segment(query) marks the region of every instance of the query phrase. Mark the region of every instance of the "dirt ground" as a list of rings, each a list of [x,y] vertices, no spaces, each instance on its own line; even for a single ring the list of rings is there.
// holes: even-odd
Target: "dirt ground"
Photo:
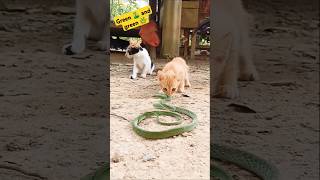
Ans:
[[[106,98],[105,54],[92,49],[79,56],[68,57],[61,55],[61,46],[70,41],[72,30],[73,8],[48,9],[38,6],[27,8],[17,6],[9,11],[0,10],[0,160],[0,175],[3,180],[38,179],[78,179],[106,161],[105,132]],[[318,179],[319,171],[319,49],[319,6],[317,1],[289,1],[288,5],[282,0],[267,1],[257,0],[246,0],[246,5],[255,19],[252,31],[255,59],[261,80],[256,82],[240,82],[241,97],[235,100],[213,99],[212,130],[212,140],[252,152],[274,163],[281,171],[282,179],[287,180],[295,179],[308,180]],[[200,101],[208,92],[205,66],[195,70],[192,75],[194,87],[189,91],[190,98],[177,97],[176,102],[187,106],[202,116],[203,122],[189,136],[157,141],[146,141],[132,133],[126,119],[130,119],[150,108],[155,99],[150,98],[157,90],[153,76],[133,82],[128,79],[131,67],[126,65],[128,62],[123,61],[111,66],[111,73],[120,80],[110,82],[117,88],[112,92],[111,101],[118,102],[111,110],[111,127],[117,122],[120,128],[113,133],[119,135],[111,138],[111,145],[120,157],[120,162],[111,164],[113,170],[118,169],[117,177],[133,177],[133,168],[139,177],[151,177],[152,173],[161,173],[155,167],[165,168],[171,162],[175,173],[163,170],[160,175],[166,178],[174,175],[205,178],[208,173],[208,147],[209,133],[204,133],[209,127],[206,120],[209,116],[206,106],[199,108],[198,104],[208,105],[208,99]],[[239,112],[227,105],[235,103],[252,108],[256,113]],[[250,175],[234,171],[244,179],[252,179]],[[124,82],[128,92],[123,94],[119,82]],[[174,161],[178,157],[188,164]],[[198,75],[205,78],[196,81]],[[135,100],[129,104],[126,99]],[[36,178],[32,173],[42,176]],[[162,155],[170,152],[170,156]],[[160,61],[158,67],[164,63]],[[131,155],[123,158],[122,155]],[[22,170],[29,172],[24,174]]]
[[[160,89],[155,73],[145,79],[141,78],[134,80],[129,79],[132,69],[132,60],[125,57],[123,53],[111,54],[111,74],[110,85],[111,89],[110,98],[111,113],[110,124],[110,133],[111,160],[111,179],[209,179],[210,156],[209,151],[210,135],[209,108],[209,81],[210,77],[209,64],[207,59],[189,63],[191,75],[191,82],[192,88],[187,89],[185,93],[191,97],[184,97],[180,94],[175,95],[172,102],[175,105],[184,107],[193,111],[198,115],[199,122],[197,128],[190,132],[173,138],[157,140],[147,140],[134,133],[129,122],[142,113],[148,111],[153,110],[152,104],[159,100],[152,98]],[[166,61],[160,59],[155,62],[156,69],[162,69]],[[160,127],[151,122],[144,126],[148,129],[160,130]]]
[[[8,10],[0,10],[0,151],[0,180],[42,179],[46,178],[54,180],[70,179],[78,179],[106,162],[106,153],[107,149],[106,140],[106,101],[107,97],[106,90],[106,56],[104,52],[93,51],[89,50],[82,55],[70,57],[62,55],[62,45],[70,41],[71,36],[73,16],[72,9],[47,9],[33,4],[33,8],[25,8],[28,6],[10,6]]]
[[[255,19],[252,33],[255,57],[255,61],[261,80],[256,82],[240,82],[240,98],[235,100],[217,99],[212,99],[214,104],[212,119],[214,128],[212,141],[229,145],[257,154],[275,164],[279,168],[282,180],[315,180],[319,178],[319,8],[317,1],[287,1],[281,0],[272,2],[268,1],[247,0],[245,4],[249,11]],[[239,112],[230,106],[231,103],[247,106],[257,113],[249,113]],[[254,178],[241,172],[234,171],[235,174],[246,180]]]

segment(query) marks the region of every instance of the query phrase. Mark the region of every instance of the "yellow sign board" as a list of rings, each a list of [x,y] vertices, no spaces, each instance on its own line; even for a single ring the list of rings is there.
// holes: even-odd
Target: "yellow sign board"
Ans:
[[[115,25],[122,25],[124,31],[130,30],[143,25],[149,23],[149,15],[152,14],[152,11],[150,6],[146,6],[139,9],[114,17],[114,21]]]

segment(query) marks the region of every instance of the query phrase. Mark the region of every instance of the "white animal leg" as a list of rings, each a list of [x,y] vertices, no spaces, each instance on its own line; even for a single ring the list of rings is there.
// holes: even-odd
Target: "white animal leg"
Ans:
[[[260,79],[259,78],[259,77],[253,62],[252,53],[252,48],[249,35],[249,24],[248,20],[249,16],[246,12],[242,12],[245,14],[242,16],[243,20],[242,28],[240,28],[240,52],[239,63],[240,73],[239,80],[251,81]]]
[[[93,24],[92,28],[90,31],[90,38],[94,39],[99,40],[98,43],[97,43],[100,50],[107,50],[108,37],[107,32],[107,21],[108,23],[107,16],[107,10],[108,12],[107,5],[107,1],[101,0],[94,0],[91,6],[91,10],[93,21],[92,20]]]
[[[65,45],[63,48],[63,53],[67,55],[70,55],[84,51],[84,50],[86,46],[86,40],[88,36],[90,29],[90,21],[88,17],[87,18],[88,10],[83,1],[79,0],[78,0],[76,5],[77,7],[77,12],[75,20],[75,24],[73,36],[73,40],[71,44]]]
[[[222,80],[222,81],[218,90],[219,92],[218,96],[229,98],[235,98],[239,96],[238,85],[237,87],[238,69],[238,53],[234,53],[236,52],[232,53],[231,54],[229,61],[226,62],[226,66],[223,73]]]
[[[144,66],[141,72],[141,76],[142,78],[146,78],[146,75],[148,71],[148,69],[151,69],[149,68],[145,65]]]
[[[185,77],[185,87],[191,87],[190,80],[189,81],[189,76],[188,72],[186,72]]]
[[[132,79],[136,79],[137,77],[138,69],[136,65],[137,64],[134,64],[132,74],[130,77]]]

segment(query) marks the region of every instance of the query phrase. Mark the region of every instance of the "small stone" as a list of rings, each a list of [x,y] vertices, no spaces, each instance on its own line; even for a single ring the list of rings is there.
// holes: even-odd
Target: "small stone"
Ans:
[[[272,120],[272,117],[267,117],[264,119],[268,120]]]
[[[115,153],[112,158],[112,162],[116,163],[120,162],[121,158],[119,154],[117,153]]]
[[[93,96],[97,93],[93,92],[89,92],[88,95],[91,95]]]
[[[157,158],[153,155],[149,154],[145,154],[143,157],[143,160],[144,162],[151,161],[155,160]]]

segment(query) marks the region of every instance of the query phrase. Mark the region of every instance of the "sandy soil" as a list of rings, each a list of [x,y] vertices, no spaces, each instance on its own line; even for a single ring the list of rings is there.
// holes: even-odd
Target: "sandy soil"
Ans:
[[[62,45],[70,41],[73,15],[67,9],[64,15],[49,10],[45,10],[41,7],[25,8],[13,8],[9,11],[0,11],[0,119],[0,180],[42,179],[29,175],[23,174],[21,170],[31,173],[35,173],[43,177],[54,180],[69,179],[78,179],[99,166],[106,161],[106,112],[106,72],[105,53],[89,50],[81,56],[69,57],[62,55],[61,50]],[[19,170],[10,170],[7,166],[21,169]]]
[[[147,140],[135,134],[129,122],[141,113],[152,110],[152,104],[159,101],[151,97],[160,89],[155,75],[146,77],[147,79],[140,78],[134,81],[129,79],[132,68],[132,61],[127,59],[123,54],[111,54],[111,77],[110,81],[111,89],[111,118],[110,122],[111,130],[111,139],[110,143],[111,149],[111,159],[117,162],[111,162],[111,179],[196,179],[209,179],[209,163],[210,165],[209,143],[210,139],[209,126],[209,65],[207,60],[197,60],[198,64],[190,63],[191,77],[192,88],[187,90],[186,94],[191,97],[183,97],[177,93],[172,102],[173,104],[187,108],[198,114],[199,124],[192,132],[172,138],[159,140]],[[163,68],[165,60],[157,60],[156,64],[156,68]],[[146,128],[158,129],[162,128],[151,123]]]
[[[73,9],[47,10],[39,6],[31,8],[17,8],[10,11],[0,11],[0,160],[0,177],[5,180],[26,179],[42,179],[29,175],[25,175],[19,171],[3,168],[8,166],[21,169],[51,179],[76,179],[105,162],[105,119],[105,53],[89,50],[81,56],[69,57],[61,56],[61,46],[70,40],[72,27]],[[279,0],[273,2],[246,0],[246,5],[255,18],[255,26],[252,31],[256,64],[261,77],[261,82],[240,82],[241,98],[234,100],[214,99],[212,138],[215,142],[231,145],[254,153],[276,164],[280,169],[284,180],[294,179],[309,180],[318,179],[319,171],[319,60],[319,22],[317,1],[291,1],[288,5]],[[127,121],[140,113],[150,109],[154,101],[151,97],[157,90],[153,76],[146,80],[140,79],[134,82],[128,79],[131,67],[124,64],[130,63],[123,61],[111,66],[112,72],[119,80],[110,82],[117,88],[111,100],[118,103],[111,109],[112,115],[111,128],[115,122],[120,127],[113,132],[119,135],[111,138],[111,143],[121,159],[119,163],[111,163],[112,171],[119,170],[117,177],[133,177],[133,168],[140,177],[149,177],[154,173],[166,178],[178,174],[182,176],[207,178],[208,132],[208,110],[205,105],[199,108],[198,104],[204,105],[209,103],[207,99],[199,101],[209,93],[205,86],[208,82],[206,64],[192,74],[194,87],[202,88],[189,90],[190,98],[177,97],[175,102],[187,106],[202,116],[203,122],[187,137],[179,136],[175,138],[158,141],[146,141],[133,133]],[[233,103],[243,104],[257,112],[249,113],[238,112],[227,105]],[[248,173],[233,171],[243,179],[253,179]],[[127,92],[123,92],[120,82],[124,82]],[[173,166],[175,174],[165,169]],[[143,162],[144,157],[150,159],[154,160]],[[129,103],[125,99],[135,100]],[[176,162],[177,156],[182,161]],[[197,75],[204,77],[198,80]],[[171,155],[164,156],[165,152]]]
[[[280,169],[282,179],[287,180],[295,179],[308,180],[316,180],[319,176],[319,54],[319,10],[316,1],[290,1],[288,5],[281,1],[272,2],[247,0],[246,6],[255,19],[252,31],[255,59],[261,80],[257,82],[240,82],[240,89],[241,97],[235,100],[213,99],[213,141],[225,144],[252,152],[274,163]],[[257,112],[251,113],[238,112],[228,105],[234,103],[247,106]],[[245,175],[241,172],[233,171],[244,179],[254,179],[249,175]]]

